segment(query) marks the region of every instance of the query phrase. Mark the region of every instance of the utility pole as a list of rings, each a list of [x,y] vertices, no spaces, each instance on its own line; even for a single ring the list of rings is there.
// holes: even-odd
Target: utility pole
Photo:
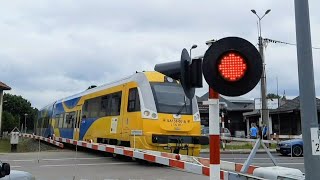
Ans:
[[[301,118],[302,132],[304,153],[304,159],[305,175],[306,180],[312,180],[319,179],[320,175],[320,171],[314,169],[320,166],[319,136],[319,127],[318,123],[316,101],[314,79],[313,61],[312,54],[311,37],[310,28],[309,11],[308,0],[294,0],[295,8],[296,36],[297,46],[298,68],[299,82],[300,100]]]
[[[25,123],[24,121],[25,125],[24,123],[24,130],[26,134],[26,127],[27,129],[26,124],[26,117],[29,115],[26,113],[24,114],[25,118]]]
[[[268,129],[267,134],[267,139],[270,139],[270,129],[273,127],[269,127],[269,111],[267,106],[266,85],[266,80],[265,65],[264,52],[263,45],[263,41],[261,33],[261,21],[265,15],[266,15],[272,10],[268,9],[262,17],[258,16],[255,10],[251,10],[251,12],[255,14],[258,18],[259,29],[258,42],[259,50],[262,60],[263,68],[261,80],[261,96],[262,110],[261,108],[262,114],[262,119],[261,117],[263,124],[265,124],[266,125]]]

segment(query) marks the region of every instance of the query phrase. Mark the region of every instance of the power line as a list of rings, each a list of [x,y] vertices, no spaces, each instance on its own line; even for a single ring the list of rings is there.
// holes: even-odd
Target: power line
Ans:
[[[269,43],[279,43],[289,45],[296,46],[297,44],[285,42],[271,39],[265,38],[264,37],[263,41]],[[318,47],[312,47],[312,49],[319,49],[320,51],[320,48]]]

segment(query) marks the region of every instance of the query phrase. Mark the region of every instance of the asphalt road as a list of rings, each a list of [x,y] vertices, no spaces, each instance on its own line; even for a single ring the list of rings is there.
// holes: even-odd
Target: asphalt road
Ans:
[[[73,180],[74,176],[79,180],[102,180],[117,179],[126,180],[130,179],[149,180],[165,180],[169,179],[180,180],[192,180],[196,179],[199,180],[210,179],[207,177],[202,175],[198,175],[174,169],[164,166],[145,164],[140,164],[132,161],[115,159],[111,157],[103,156],[103,154],[80,152],[77,153],[77,160],[74,159],[76,154],[75,151],[67,150],[62,151],[34,153],[16,153],[0,154],[0,160],[4,162],[9,162],[12,168],[10,169],[25,171],[29,172],[35,176],[37,180]]]
[[[280,166],[299,169],[304,173],[304,161],[303,157],[297,157],[283,156],[277,153],[272,153],[273,157],[275,158],[278,165],[279,166]],[[255,159],[254,157],[253,165],[264,167],[273,166],[273,164],[266,152],[262,154],[258,153],[260,154],[256,154]],[[221,160],[229,161],[239,163],[244,163],[249,155],[250,154],[242,154],[236,153],[238,154],[221,154]],[[200,156],[209,158],[209,153],[202,153]]]

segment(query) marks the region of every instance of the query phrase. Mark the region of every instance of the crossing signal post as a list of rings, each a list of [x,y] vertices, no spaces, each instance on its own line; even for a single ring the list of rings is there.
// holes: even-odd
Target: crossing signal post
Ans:
[[[158,64],[154,68],[155,70],[172,78],[180,81],[186,95],[190,99],[194,98],[195,88],[202,87],[202,72],[206,81],[209,85],[209,100],[203,103],[209,105],[209,124],[210,154],[210,180],[220,180],[220,136],[219,113],[219,93],[228,96],[239,96],[245,94],[250,91],[256,86],[260,79],[262,74],[262,60],[260,55],[256,48],[251,43],[244,39],[237,37],[227,37],[214,42],[213,42],[204,55],[203,59],[191,59],[186,49],[183,49],[180,61]]]
[[[256,48],[251,43],[244,39],[237,37],[227,37],[214,42],[213,42],[206,52],[203,59],[203,74],[206,81],[209,85],[209,97],[208,101],[203,103],[209,105],[209,127],[210,149],[210,180],[216,180],[220,179],[220,135],[219,112],[219,93],[228,96],[239,96],[247,93],[253,89],[256,86],[260,79],[262,74],[262,60],[260,55]]]

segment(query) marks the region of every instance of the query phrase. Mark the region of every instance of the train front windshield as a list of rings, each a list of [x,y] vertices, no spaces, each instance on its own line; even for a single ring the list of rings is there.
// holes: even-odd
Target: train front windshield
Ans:
[[[172,83],[151,83],[151,85],[156,105],[158,113],[180,114],[188,114],[188,115],[192,114],[191,109],[190,100],[186,97],[183,89],[181,85],[180,84]]]

